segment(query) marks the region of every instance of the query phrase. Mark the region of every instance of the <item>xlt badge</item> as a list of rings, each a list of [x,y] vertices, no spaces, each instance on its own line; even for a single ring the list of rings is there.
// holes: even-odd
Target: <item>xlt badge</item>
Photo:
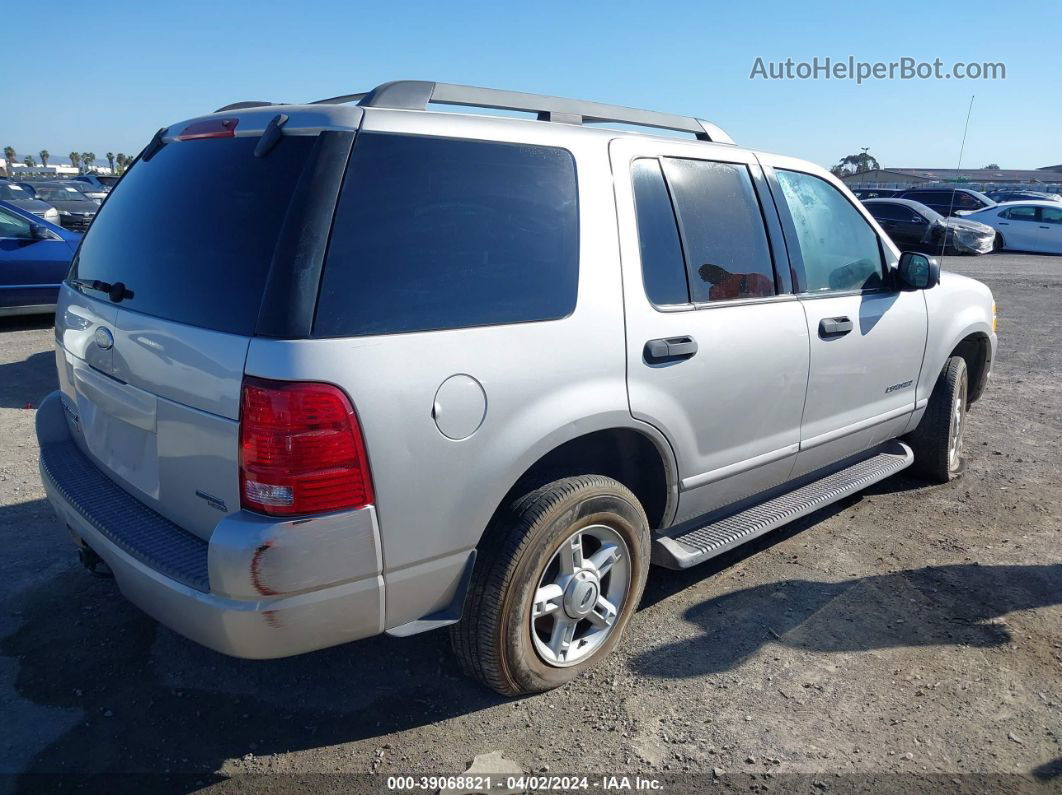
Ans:
[[[914,380],[908,380],[901,383],[895,384],[886,388],[885,392],[886,394],[903,389],[907,388],[911,386]]]

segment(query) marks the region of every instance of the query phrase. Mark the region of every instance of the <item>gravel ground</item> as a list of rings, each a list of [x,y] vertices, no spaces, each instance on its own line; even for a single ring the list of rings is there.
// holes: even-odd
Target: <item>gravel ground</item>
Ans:
[[[951,259],[944,265],[988,282],[1000,306],[999,351],[992,383],[968,419],[966,476],[944,487],[896,477],[720,559],[683,573],[655,569],[624,648],[601,667],[559,691],[520,700],[502,699],[461,678],[442,632],[402,640],[383,637],[282,661],[252,662],[221,657],[161,628],[120,597],[112,581],[92,577],[78,566],[72,545],[51,514],[38,481],[32,407],[55,383],[48,321],[0,319],[0,530],[6,551],[0,562],[0,700],[5,728],[0,744],[0,772],[8,789],[57,788],[59,774],[167,773],[172,779],[145,779],[153,789],[385,789],[387,780],[341,777],[354,772],[452,774],[466,770],[476,756],[495,752],[525,772],[590,775],[591,790],[602,773],[663,778],[671,791],[714,789],[1027,790],[1062,786],[1062,489],[1058,473],[1062,426],[1062,257],[993,255]],[[90,779],[103,790],[138,780]]]

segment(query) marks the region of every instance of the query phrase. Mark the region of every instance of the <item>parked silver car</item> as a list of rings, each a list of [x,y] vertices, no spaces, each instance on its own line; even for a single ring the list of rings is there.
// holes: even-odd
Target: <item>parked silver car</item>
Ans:
[[[240,103],[160,130],[105,202],[81,246],[56,312],[56,349],[61,387],[36,414],[42,475],[49,498],[91,567],[106,563],[127,597],[177,632],[227,654],[261,658],[296,654],[384,632],[402,636],[452,624],[452,644],[466,672],[504,694],[532,693],[560,685],[611,652],[639,603],[650,561],[674,569],[695,565],[914,464],[922,475],[944,482],[960,473],[966,411],[986,386],[996,346],[993,297],[982,283],[946,272],[925,254],[900,252],[838,179],[808,162],[739,148],[716,126],[696,119],[571,100],[436,83],[403,81],[313,104]],[[428,111],[430,102],[532,111],[539,120]],[[686,132],[690,140],[629,132],[629,125]]]

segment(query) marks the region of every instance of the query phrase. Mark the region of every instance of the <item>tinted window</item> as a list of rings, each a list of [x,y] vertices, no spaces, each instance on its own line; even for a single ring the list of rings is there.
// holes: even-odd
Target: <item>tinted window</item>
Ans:
[[[636,208],[643,282],[647,296],[654,304],[663,305],[688,303],[690,299],[684,260],[673,208],[659,163],[656,159],[638,159],[631,167]]]
[[[1041,209],[1041,220],[1043,223],[1056,224],[1062,224],[1062,209],[1045,207]]]
[[[314,326],[316,336],[354,336],[558,319],[574,311],[578,284],[578,215],[574,161],[566,150],[528,145],[369,133],[359,134],[337,208]]]
[[[1029,221],[1037,221],[1037,208],[1029,206],[1009,208],[1005,213],[1005,217],[1012,220]]]
[[[28,239],[32,237],[31,233],[30,222],[20,216],[0,208],[0,238],[5,238]]]
[[[774,273],[764,223],[748,169],[745,165],[672,158],[665,158],[665,167],[681,223],[689,269],[689,282],[693,300],[699,302],[775,295]]]
[[[82,243],[75,271],[78,278],[123,283],[135,296],[122,302],[123,307],[183,323],[241,334],[253,333],[267,273],[292,192],[315,138],[287,135],[265,158],[254,158],[256,136],[168,143],[148,161],[141,160],[127,173],[102,206]]]
[[[879,287],[882,282],[882,256],[877,236],[865,219],[836,188],[818,177],[797,172],[778,170],[777,176],[795,225],[805,270],[807,292],[842,291]]]
[[[879,204],[878,203],[865,205],[872,216],[877,219],[890,220],[910,220],[911,214],[910,210],[900,205],[892,204]]]

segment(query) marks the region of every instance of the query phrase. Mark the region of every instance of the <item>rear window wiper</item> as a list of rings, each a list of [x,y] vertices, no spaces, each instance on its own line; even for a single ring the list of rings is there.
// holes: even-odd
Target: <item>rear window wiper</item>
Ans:
[[[134,297],[133,291],[127,289],[123,282],[119,281],[112,284],[104,281],[80,279],[74,278],[67,281],[72,286],[106,293],[112,302],[118,303],[124,299]]]

